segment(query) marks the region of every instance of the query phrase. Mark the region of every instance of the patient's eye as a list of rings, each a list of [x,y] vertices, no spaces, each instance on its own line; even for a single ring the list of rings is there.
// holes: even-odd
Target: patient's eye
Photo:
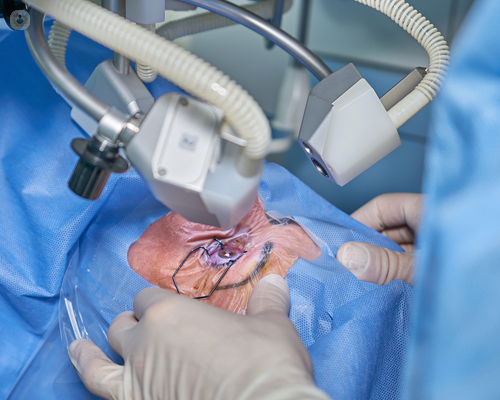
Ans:
[[[236,248],[229,248],[225,246],[224,249],[218,249],[214,252],[210,252],[207,258],[208,263],[210,267],[217,268],[227,266],[231,262],[237,260],[244,252],[244,250]]]
[[[205,264],[210,267],[215,268],[225,267],[233,263],[245,253],[245,248],[248,242],[248,236],[241,237],[222,240],[217,239],[208,246],[208,254],[205,255]]]
[[[234,257],[236,254],[237,253],[233,250],[223,249],[224,250],[220,250],[218,254],[220,258],[226,259],[230,259]]]
[[[251,244],[251,237],[249,232],[244,232],[235,236],[224,238],[215,238],[209,245],[196,247],[194,250],[199,250],[197,259],[207,268],[213,268],[217,269],[223,267],[230,267],[241,257],[250,250]]]

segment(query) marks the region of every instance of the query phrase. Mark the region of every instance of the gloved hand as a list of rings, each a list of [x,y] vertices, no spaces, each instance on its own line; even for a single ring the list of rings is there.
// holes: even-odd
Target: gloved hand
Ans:
[[[120,314],[111,324],[108,334],[109,345],[125,360],[124,366],[115,365],[91,341],[81,339],[72,343],[69,349],[71,360],[87,388],[96,395],[107,399],[148,400],[158,399],[199,400],[215,399],[226,400],[261,399],[328,399],[327,395],[315,387],[313,380],[313,370],[309,355],[302,343],[294,326],[288,318],[290,304],[288,286],[282,278],[276,275],[268,275],[257,284],[251,296],[245,316],[231,313],[192,299],[157,288],[149,288],[140,292],[134,302],[134,311]]]
[[[396,252],[370,244],[355,242],[346,243],[341,246],[337,254],[337,259],[353,273],[359,280],[384,285],[395,279],[401,279],[411,284],[413,275],[414,257],[413,253],[415,249],[414,241],[420,218],[422,199],[422,194],[398,193],[378,196],[352,214],[353,218],[374,229],[401,245],[406,253]]]

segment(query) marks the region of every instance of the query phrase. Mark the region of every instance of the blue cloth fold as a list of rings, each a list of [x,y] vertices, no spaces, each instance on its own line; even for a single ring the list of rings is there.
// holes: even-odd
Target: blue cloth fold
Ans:
[[[452,62],[444,87],[436,101],[427,158],[424,189],[427,195],[419,242],[420,250],[416,277],[415,322],[408,360],[405,399],[498,399],[500,395],[500,315],[497,308],[500,303],[500,63],[500,27],[498,23],[500,4],[497,0],[476,0],[471,9],[452,48]]]

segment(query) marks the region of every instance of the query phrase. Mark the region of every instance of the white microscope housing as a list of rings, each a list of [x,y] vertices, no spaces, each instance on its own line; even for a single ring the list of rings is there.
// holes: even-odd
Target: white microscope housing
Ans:
[[[126,156],[145,180],[158,200],[190,221],[229,229],[236,225],[252,207],[256,199],[263,168],[262,160],[252,174],[241,175],[239,166],[239,157],[243,157],[242,147],[221,138],[220,132],[223,116],[220,110],[206,103],[173,93],[163,95],[158,99],[142,123],[140,131],[126,146]]]

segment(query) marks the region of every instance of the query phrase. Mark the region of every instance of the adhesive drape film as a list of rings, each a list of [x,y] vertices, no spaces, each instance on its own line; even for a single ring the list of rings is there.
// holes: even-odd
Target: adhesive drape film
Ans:
[[[60,326],[65,349],[76,338],[90,338],[114,361],[121,362],[121,358],[111,350],[107,342],[107,330],[112,320],[121,312],[132,309],[133,299],[142,288],[155,285],[237,313],[244,313],[253,287],[266,274],[278,274],[286,278],[290,286],[292,306],[290,315],[313,359],[317,384],[334,398],[398,398],[405,342],[408,334],[408,308],[412,290],[399,280],[383,287],[359,281],[334,258],[338,248],[347,241],[365,241],[398,250],[398,246],[383,236],[360,224],[332,206],[285,170],[275,164],[266,164],[259,197],[250,213],[232,230],[224,230],[189,222],[176,213],[170,212],[158,203],[135,173],[130,173],[119,179],[107,201],[73,251],[63,283],[60,301]]]
[[[257,282],[268,274],[277,274],[285,278],[289,269],[301,258],[311,261],[318,258],[327,245],[291,217],[283,217],[274,211],[266,211],[263,199],[257,199],[252,209],[235,228],[227,230],[191,222],[174,212],[170,212],[151,224],[139,238],[131,244],[127,252],[128,268],[123,269],[123,264],[114,262],[105,251],[96,246],[94,254],[83,257],[79,248],[73,256],[64,278],[60,302],[60,326],[66,348],[77,338],[91,339],[105,349],[108,355],[119,362],[119,359],[107,345],[107,331],[110,319],[123,310],[123,299],[127,292],[134,295],[148,283],[239,314],[244,314],[252,291]],[[91,255],[93,262],[81,268]]]

